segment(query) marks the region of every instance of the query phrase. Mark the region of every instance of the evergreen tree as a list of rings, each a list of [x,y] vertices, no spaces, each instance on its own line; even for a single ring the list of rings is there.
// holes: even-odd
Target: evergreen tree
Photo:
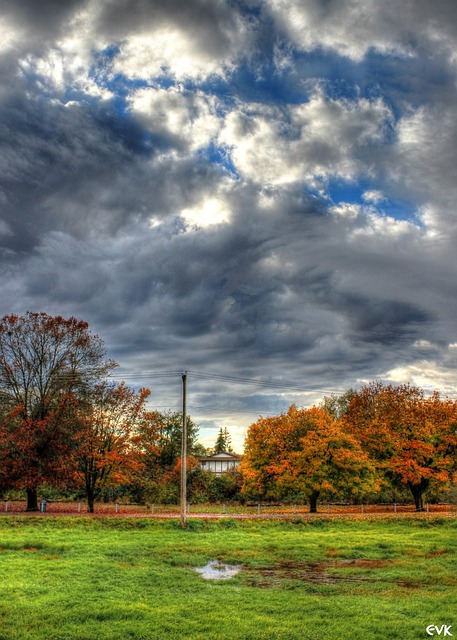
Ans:
[[[230,435],[227,429],[221,427],[218,434],[215,444],[214,449],[214,454],[226,452],[232,452],[231,439]]]
[[[226,451],[232,453],[233,452],[232,443],[231,437],[227,429],[228,428],[224,428],[224,432]]]

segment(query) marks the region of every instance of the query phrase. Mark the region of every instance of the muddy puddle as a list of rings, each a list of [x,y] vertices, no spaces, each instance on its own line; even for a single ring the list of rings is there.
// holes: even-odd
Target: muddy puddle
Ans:
[[[200,574],[203,578],[213,580],[226,580],[231,578],[240,573],[243,565],[233,565],[222,562],[218,560],[214,560],[207,563],[206,566],[194,568],[195,571]]]
[[[372,583],[384,579],[372,574],[362,575],[353,569],[373,570],[385,567],[390,564],[388,560],[346,559],[322,562],[283,562],[269,566],[243,569],[243,573],[248,584],[262,588],[272,588],[283,582],[298,581],[310,584],[327,585],[345,583]],[[404,584],[400,586],[413,586]]]
[[[204,578],[210,580],[227,580],[241,573],[242,580],[247,585],[259,588],[274,588],[292,582],[301,582],[309,584],[326,585],[354,583],[372,583],[380,581],[391,582],[388,578],[377,576],[375,570],[389,566],[392,561],[384,560],[354,559],[339,559],[319,562],[307,562],[285,561],[273,565],[254,567],[239,564],[235,565],[228,564],[218,560],[214,560],[201,567],[193,569]],[[417,583],[398,581],[396,585],[406,588],[421,588],[421,584]],[[371,573],[364,573],[367,569]]]

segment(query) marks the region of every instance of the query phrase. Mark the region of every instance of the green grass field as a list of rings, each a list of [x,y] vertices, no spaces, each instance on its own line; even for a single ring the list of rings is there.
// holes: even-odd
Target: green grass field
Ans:
[[[369,520],[219,521],[189,520],[189,528],[183,531],[176,521],[155,521],[151,519],[2,517],[0,523],[0,640],[161,640],[186,638],[211,640],[402,639],[428,638],[427,625],[455,625],[451,630],[457,636],[457,519],[423,518],[400,520]],[[193,570],[213,559],[244,565],[240,574],[226,581],[205,580]]]

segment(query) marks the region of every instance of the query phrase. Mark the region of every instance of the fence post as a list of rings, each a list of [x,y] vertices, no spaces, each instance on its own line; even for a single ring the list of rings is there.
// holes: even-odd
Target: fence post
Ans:
[[[78,513],[82,512],[81,511],[81,504],[79,501],[78,506]]]
[[[394,503],[394,513],[397,513],[397,503]]]
[[[429,505],[427,501],[426,506],[426,512],[429,513]]]
[[[364,511],[364,506],[362,502],[361,507],[361,512],[363,515]]]
[[[151,514],[154,514],[154,504],[152,504],[151,507]]]
[[[262,514],[261,513],[261,505],[262,504],[258,503],[258,515]]]
[[[328,503],[328,514],[330,514],[330,503]]]
[[[6,501],[5,504],[5,512],[9,511],[8,510],[8,501]]]
[[[119,507],[117,501],[115,504],[115,512],[118,513]]]

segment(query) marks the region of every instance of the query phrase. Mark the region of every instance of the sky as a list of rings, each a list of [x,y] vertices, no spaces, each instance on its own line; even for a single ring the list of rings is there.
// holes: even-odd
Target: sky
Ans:
[[[457,385],[457,3],[453,0],[103,0],[0,0],[0,315],[38,311],[86,320],[119,365],[116,375],[131,385],[151,388],[151,409],[181,409],[181,374],[187,370],[187,407],[205,445],[213,445],[220,427],[227,427],[240,452],[246,428],[261,415],[277,415],[292,403],[307,407],[330,395],[377,380],[396,384],[406,382],[454,396]]]

